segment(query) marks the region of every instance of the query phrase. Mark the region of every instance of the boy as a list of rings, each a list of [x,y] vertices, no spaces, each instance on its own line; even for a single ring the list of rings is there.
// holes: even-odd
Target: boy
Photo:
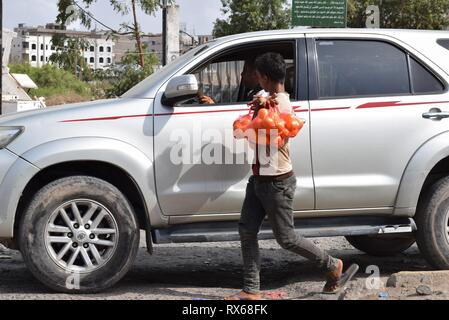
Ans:
[[[242,292],[224,299],[229,300],[257,300],[262,298],[260,291],[260,261],[257,234],[265,216],[268,215],[275,238],[282,248],[294,252],[311,260],[326,273],[326,283],[323,292],[328,293],[337,292],[355,272],[354,268],[349,276],[342,277],[343,264],[341,260],[334,258],[316,246],[309,240],[295,233],[292,206],[296,185],[296,179],[289,154],[289,142],[287,142],[275,152],[269,150],[259,151],[260,148],[271,148],[259,145],[256,148],[256,164],[252,164],[253,173],[247,185],[245,198],[242,208],[239,229],[244,268],[244,283]],[[293,112],[289,97],[284,87],[286,68],[284,58],[279,53],[265,53],[257,58],[255,62],[256,72],[260,86],[272,96],[276,97],[281,112]],[[255,115],[260,110],[256,108]]]

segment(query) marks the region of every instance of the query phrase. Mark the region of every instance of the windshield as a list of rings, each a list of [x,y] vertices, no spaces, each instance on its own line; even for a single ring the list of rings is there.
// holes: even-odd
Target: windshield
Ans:
[[[200,53],[208,48],[208,44],[204,44],[189,51],[176,59],[162,68],[158,70],[146,78],[126,92],[120,97],[124,98],[154,98],[159,87],[165,79],[182,67],[190,60]]]

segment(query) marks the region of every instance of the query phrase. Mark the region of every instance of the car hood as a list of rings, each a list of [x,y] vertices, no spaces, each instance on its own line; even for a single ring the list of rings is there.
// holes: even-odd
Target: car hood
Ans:
[[[90,102],[73,104],[17,113],[0,117],[0,126],[17,126],[24,127],[23,133],[8,145],[8,149],[19,155],[38,145],[57,140],[78,137],[96,137],[117,138],[124,137],[129,130],[129,126],[143,127],[146,120],[145,124],[149,129],[148,120],[152,113],[153,99],[118,98],[117,99],[101,100]],[[128,118],[136,115],[140,115],[132,122]]]
[[[0,116],[0,126],[11,125],[22,125],[27,122],[42,119],[59,118],[63,119],[65,117],[70,115],[77,116],[98,114],[98,113],[103,106],[109,106],[118,104],[124,100],[117,98],[118,99],[100,100],[88,102],[70,104],[48,107],[46,108],[8,114]]]

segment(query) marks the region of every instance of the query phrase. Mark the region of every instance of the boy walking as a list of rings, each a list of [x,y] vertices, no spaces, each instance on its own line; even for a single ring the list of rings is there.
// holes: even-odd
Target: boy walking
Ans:
[[[289,140],[275,152],[269,150],[259,151],[260,146],[256,146],[256,163],[252,166],[253,173],[248,182],[239,225],[244,272],[243,290],[225,300],[257,300],[262,298],[260,291],[260,259],[257,235],[264,218],[267,214],[275,237],[281,247],[307,258],[315,263],[326,275],[326,282],[323,292],[328,293],[333,293],[339,290],[353,274],[342,276],[343,262],[331,256],[308,240],[295,232],[293,221],[293,201],[296,185],[296,177],[293,171],[289,150]],[[279,53],[265,53],[257,58],[255,62],[256,71],[261,87],[277,100],[280,112],[293,112],[289,97],[284,87],[286,68],[284,58]],[[255,117],[259,110],[255,109]]]

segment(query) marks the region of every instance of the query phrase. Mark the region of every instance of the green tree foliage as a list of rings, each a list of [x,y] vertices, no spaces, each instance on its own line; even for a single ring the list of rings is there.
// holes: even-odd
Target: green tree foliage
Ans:
[[[348,0],[348,27],[359,28],[365,28],[366,24],[366,9],[368,5],[378,5],[380,9],[380,28],[386,28],[411,29],[429,29],[436,30],[443,29],[449,25],[448,13],[449,11],[449,0],[356,0]]]
[[[54,65],[46,64],[39,68],[26,64],[14,64],[9,66],[11,73],[21,73],[26,74],[36,83],[39,88],[35,89],[30,89],[29,94],[32,96],[43,96],[48,99],[49,98],[56,95],[65,95],[73,93],[85,97],[91,97],[91,91],[88,84],[77,79],[74,75],[67,71],[61,69]]]
[[[284,29],[289,28],[291,19],[291,11],[286,0],[221,0],[222,4],[222,12],[225,17],[224,19],[217,19],[214,23],[214,27],[213,32],[214,36],[219,37],[239,33],[263,30]]]
[[[158,62],[158,57],[153,53],[148,52],[145,47],[143,49],[144,68],[140,64],[140,58],[138,54],[134,53],[127,53],[122,59],[120,64],[111,68],[106,71],[101,73],[97,73],[97,80],[109,79],[110,84],[110,88],[106,90],[106,97],[116,97],[121,95],[154,72],[154,67]]]
[[[66,36],[61,34],[57,34],[52,37],[52,45],[58,50],[50,56],[50,61],[54,64],[65,70],[70,72],[76,76],[80,79],[84,79],[84,74],[88,72],[89,67],[85,60],[83,56],[83,51],[89,47],[89,43],[85,39],[81,38],[69,38]]]

